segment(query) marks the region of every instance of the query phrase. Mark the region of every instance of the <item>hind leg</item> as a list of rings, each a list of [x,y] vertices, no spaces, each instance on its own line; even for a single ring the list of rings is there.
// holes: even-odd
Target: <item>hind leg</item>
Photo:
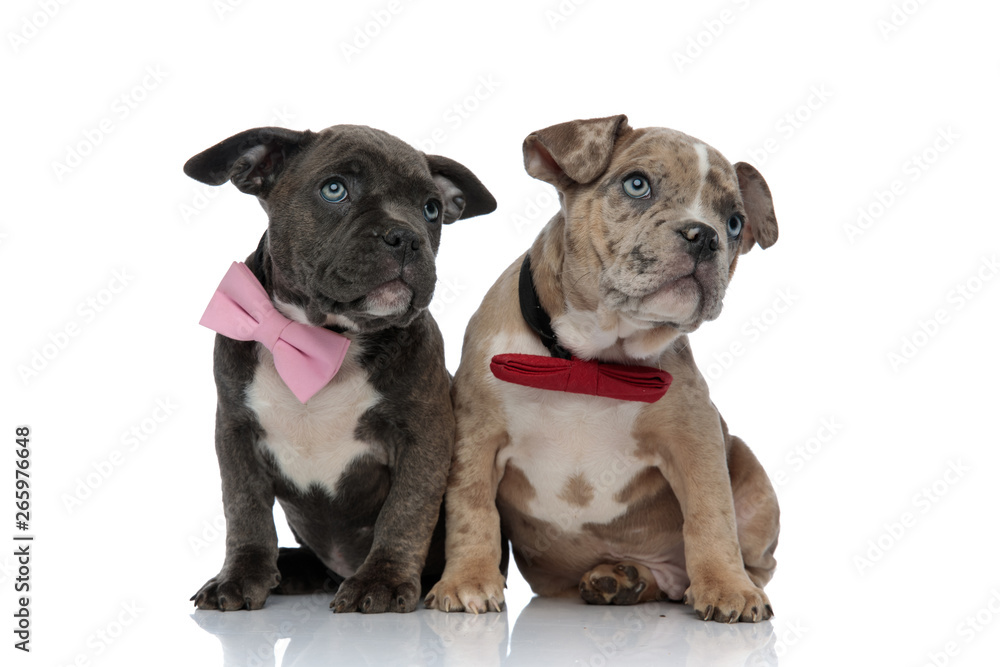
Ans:
[[[309,594],[317,592],[332,593],[337,590],[343,578],[329,571],[326,567],[312,551],[305,546],[297,548],[280,548],[277,562],[277,566],[281,576],[281,581],[277,588],[273,589],[272,593],[283,595],[294,595]]]
[[[763,468],[745,443],[737,436],[729,435],[729,466],[737,525],[738,538],[745,568],[748,576],[755,585],[761,588],[772,578],[776,565],[774,555],[779,533],[779,510],[775,492]]]
[[[615,564],[605,563],[597,566],[583,575],[579,584],[580,597],[589,604],[604,604],[627,605],[655,600],[666,599],[658,587],[655,579],[648,567],[638,563],[627,561]]]

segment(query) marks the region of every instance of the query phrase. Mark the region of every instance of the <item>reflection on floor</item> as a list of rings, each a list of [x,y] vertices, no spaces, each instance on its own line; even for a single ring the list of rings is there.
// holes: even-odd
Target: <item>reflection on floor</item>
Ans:
[[[563,665],[629,665],[752,666],[777,665],[774,634],[771,623],[725,625],[698,621],[686,606],[667,603],[652,603],[628,607],[595,607],[576,600],[534,598],[519,612],[509,632],[508,612],[475,615],[424,610],[409,614],[334,614],[329,611],[329,595],[271,597],[263,610],[252,612],[194,612],[191,617],[202,629],[220,638],[224,667],[304,667],[312,665],[368,665],[380,667],[401,665],[443,665],[447,666],[540,665],[555,667]]]

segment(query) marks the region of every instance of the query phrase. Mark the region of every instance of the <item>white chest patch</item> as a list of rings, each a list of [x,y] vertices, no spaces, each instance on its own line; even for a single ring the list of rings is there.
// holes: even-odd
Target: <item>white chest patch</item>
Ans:
[[[260,346],[260,362],[246,395],[248,407],[255,412],[265,432],[260,444],[273,455],[282,472],[299,490],[306,491],[314,483],[334,494],[337,483],[345,469],[359,456],[370,455],[383,464],[387,462],[387,453],[368,443],[357,440],[354,436],[359,417],[381,399],[356,361],[360,351],[355,343],[350,349],[341,369],[330,383],[318,392],[305,404],[300,403],[277,373],[271,353]]]
[[[636,441],[631,434],[642,403],[531,388],[496,380],[504,407],[511,443],[500,452],[497,460],[498,472],[502,474],[508,463],[515,465],[526,477],[537,494],[527,507],[531,516],[557,525],[564,531],[577,531],[586,523],[604,524],[625,512],[628,506],[615,498],[635,476],[650,465],[635,458]],[[539,353],[535,350],[516,349],[508,336],[496,341],[495,354],[506,352]]]
[[[552,327],[558,338],[562,343],[577,352],[582,358],[591,359],[603,350],[612,346],[619,339],[619,333],[617,329],[605,329],[601,327],[598,314],[593,311],[578,311],[568,306],[566,312],[555,317],[552,321]]]
[[[655,326],[649,322],[634,318],[621,313],[593,311],[581,311],[568,306],[565,312],[552,320],[552,326],[559,340],[567,347],[574,350],[580,358],[591,359],[603,354],[602,360],[615,363],[631,363],[651,357],[659,356],[670,343],[670,339],[664,339],[663,343],[654,347],[643,346],[647,334]],[[619,340],[622,344],[617,350],[613,347]]]

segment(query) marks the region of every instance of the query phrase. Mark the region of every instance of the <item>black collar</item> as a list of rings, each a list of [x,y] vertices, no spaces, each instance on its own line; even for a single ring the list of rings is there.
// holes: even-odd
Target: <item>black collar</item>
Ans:
[[[519,281],[519,299],[521,312],[525,321],[539,336],[542,342],[553,357],[569,360],[573,355],[559,344],[556,335],[551,326],[550,318],[541,305],[535,289],[530,266],[530,254],[526,254],[521,266]]]

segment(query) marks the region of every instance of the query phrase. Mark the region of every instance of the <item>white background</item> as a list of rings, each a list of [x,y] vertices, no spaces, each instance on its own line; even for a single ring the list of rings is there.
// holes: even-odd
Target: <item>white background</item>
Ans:
[[[0,271],[5,301],[0,432],[7,442],[0,485],[0,632],[4,664],[140,664],[150,658],[218,665],[220,644],[191,621],[188,597],[222,564],[221,501],[213,443],[212,334],[196,323],[225,268],[253,250],[267,220],[257,203],[230,186],[207,188],[185,178],[180,168],[188,157],[241,130],[266,125],[319,129],[337,123],[368,124],[460,161],[477,173],[500,202],[496,213],[445,229],[434,312],[445,335],[450,369],[457,367],[464,325],[499,272],[528,245],[556,208],[551,189],[523,173],[520,144],[534,130],[565,120],[626,113],[634,127],[660,125],[684,130],[736,160],[754,160],[771,186],[780,228],[778,245],[742,258],[721,317],[692,335],[697,360],[731,429],[748,441],[775,481],[783,511],[778,571],[767,590],[775,608],[775,651],[782,665],[992,664],[1000,650],[1000,574],[998,570],[997,287],[998,5],[985,2],[674,2],[460,2],[371,0],[347,3],[188,0],[170,3],[7,1],[0,21],[4,122]],[[31,655],[13,650],[13,454],[15,425],[32,427]],[[126,623],[111,643],[94,639],[117,620]],[[511,599],[527,599],[522,582],[512,582]]]

